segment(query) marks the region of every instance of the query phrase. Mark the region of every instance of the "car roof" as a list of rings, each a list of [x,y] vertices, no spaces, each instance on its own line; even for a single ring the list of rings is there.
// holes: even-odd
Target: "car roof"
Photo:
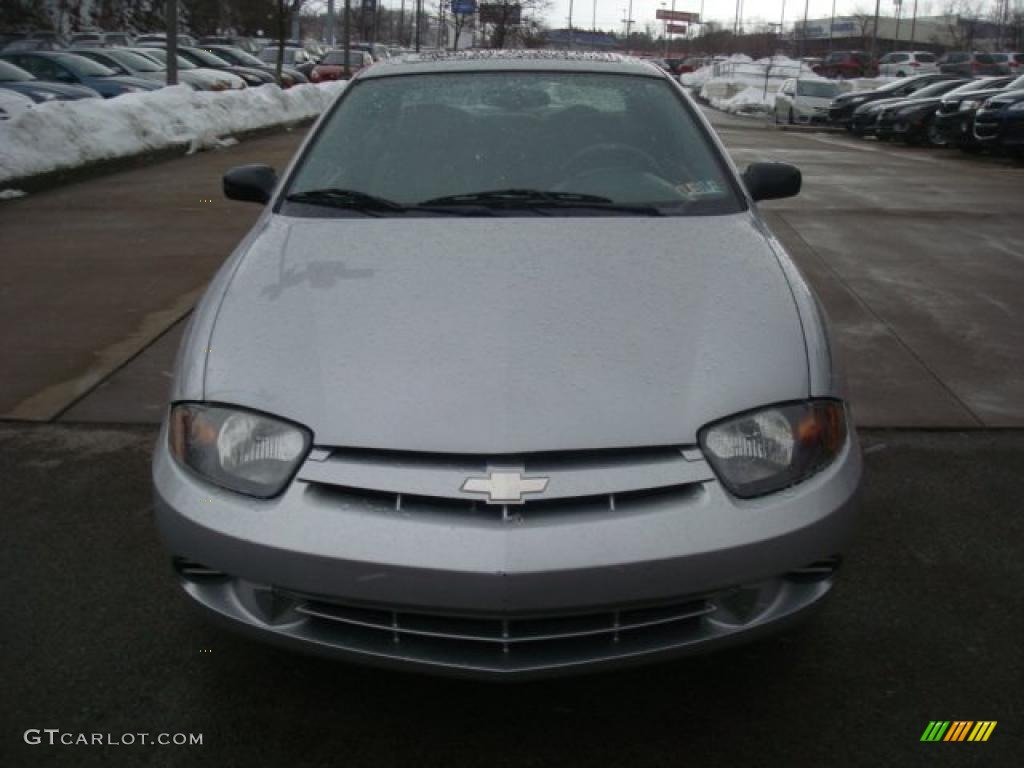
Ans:
[[[405,55],[379,63],[359,74],[360,79],[413,74],[503,71],[563,71],[624,74],[663,78],[667,77],[664,72],[653,65],[634,58],[612,53],[598,53],[567,51],[521,50],[482,50],[447,53],[425,53]]]

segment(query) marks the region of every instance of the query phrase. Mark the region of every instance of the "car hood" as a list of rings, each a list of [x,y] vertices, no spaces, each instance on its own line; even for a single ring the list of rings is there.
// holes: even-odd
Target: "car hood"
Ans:
[[[83,86],[53,83],[46,81],[30,80],[28,81],[17,81],[0,83],[2,87],[29,95],[33,93],[52,93],[60,98],[71,99],[99,97],[98,93],[90,88]]]
[[[161,87],[158,83],[139,77],[124,75],[118,75],[106,77],[95,77],[83,78],[89,87],[102,86],[102,84],[114,84],[135,87],[144,90],[156,90]]]
[[[218,307],[206,354],[205,400],[248,406],[310,426],[317,444],[384,449],[493,454],[693,443],[705,423],[760,405],[808,396],[808,363],[800,321],[789,283],[754,216],[749,213],[714,217],[476,218],[272,218],[252,241]]]

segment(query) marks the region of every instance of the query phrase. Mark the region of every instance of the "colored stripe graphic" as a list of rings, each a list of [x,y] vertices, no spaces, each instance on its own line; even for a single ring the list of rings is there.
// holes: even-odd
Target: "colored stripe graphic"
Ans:
[[[967,734],[969,729],[973,722],[969,721],[954,721],[944,740],[945,741],[962,741]]]
[[[921,738],[921,741],[937,741],[941,740],[949,725],[949,721],[930,721],[924,733]]]
[[[987,741],[996,726],[997,721],[930,721],[920,739],[923,742],[935,742],[939,741],[954,742],[970,741],[974,742]]]
[[[998,721],[978,721],[967,740],[970,741],[987,741]]]

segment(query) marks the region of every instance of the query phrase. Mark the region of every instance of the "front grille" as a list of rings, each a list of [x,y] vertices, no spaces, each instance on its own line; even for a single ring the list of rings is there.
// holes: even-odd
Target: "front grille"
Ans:
[[[620,642],[628,634],[666,625],[697,621],[716,610],[716,605],[707,599],[698,599],[667,605],[619,610],[584,615],[515,619],[486,619],[404,612],[347,606],[304,595],[290,595],[299,600],[295,612],[314,620],[348,628],[354,627],[376,632],[394,643],[406,642],[414,638],[453,641],[484,646],[484,650],[500,650],[503,654],[526,644],[539,644],[595,638],[613,643]]]
[[[406,515],[473,515],[485,520],[521,521],[532,515],[603,513],[628,514],[669,504],[692,504],[704,491],[703,485],[715,476],[697,449],[670,447],[613,451],[575,452],[493,457],[335,449],[305,463],[297,478],[306,484],[306,492],[340,508]],[[542,490],[526,492],[516,501],[493,500],[484,492],[464,489],[468,479],[486,479],[503,472],[517,472],[522,479],[546,481]]]

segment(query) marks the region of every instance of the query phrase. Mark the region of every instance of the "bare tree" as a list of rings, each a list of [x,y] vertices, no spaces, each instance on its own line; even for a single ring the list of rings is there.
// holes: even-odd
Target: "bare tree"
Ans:
[[[284,49],[292,16],[300,12],[305,0],[275,0],[275,6],[278,47],[275,68],[276,81],[280,84],[284,62]]]

